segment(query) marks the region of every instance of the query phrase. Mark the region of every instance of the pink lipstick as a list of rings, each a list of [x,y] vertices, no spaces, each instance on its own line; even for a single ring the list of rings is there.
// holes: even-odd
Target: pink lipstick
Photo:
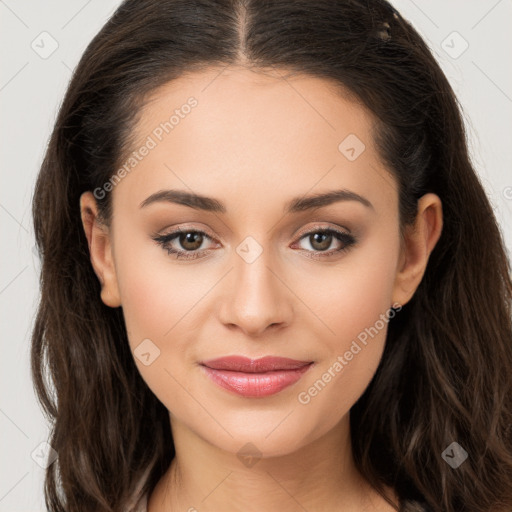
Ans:
[[[307,370],[314,364],[310,361],[301,361],[282,357],[268,356],[255,360],[241,356],[229,356],[201,362],[201,366],[209,377],[217,384],[225,389],[246,397],[263,397],[275,394],[298,381]]]

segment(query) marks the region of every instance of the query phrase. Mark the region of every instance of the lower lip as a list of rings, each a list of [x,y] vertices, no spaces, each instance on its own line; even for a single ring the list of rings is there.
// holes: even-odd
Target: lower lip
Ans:
[[[223,388],[245,397],[263,397],[275,394],[298,381],[302,376],[312,365],[311,363],[300,368],[291,370],[283,370],[271,371],[263,373],[249,373],[214,369],[201,365],[208,376],[217,384]]]

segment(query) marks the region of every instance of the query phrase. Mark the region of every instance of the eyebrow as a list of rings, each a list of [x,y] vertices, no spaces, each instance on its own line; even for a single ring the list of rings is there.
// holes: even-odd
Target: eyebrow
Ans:
[[[140,205],[140,209],[146,207],[153,203],[162,202],[168,202],[186,206],[198,210],[203,210],[208,212],[223,213],[227,212],[226,206],[220,201],[216,199],[198,194],[182,190],[161,190],[148,196]],[[374,210],[374,207],[370,201],[364,197],[356,193],[346,189],[340,189],[308,196],[294,198],[286,203],[284,209],[284,213],[294,213],[323,207],[341,201],[356,201],[369,208]]]

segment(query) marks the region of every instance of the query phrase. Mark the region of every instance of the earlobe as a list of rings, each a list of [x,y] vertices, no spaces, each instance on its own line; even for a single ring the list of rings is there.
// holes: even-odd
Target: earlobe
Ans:
[[[97,203],[92,193],[89,190],[81,195],[80,200],[80,207],[82,223],[88,243],[90,258],[93,269],[96,274],[101,285],[101,299],[105,305],[112,307],[119,307],[121,303],[114,263],[110,233],[107,227],[99,221]]]
[[[440,199],[436,194],[428,193],[421,197],[418,201],[417,215],[414,224],[406,227],[403,244],[394,285],[393,300],[403,305],[411,299],[418,287],[425,273],[430,255],[441,235],[443,222],[442,215],[442,204]]]

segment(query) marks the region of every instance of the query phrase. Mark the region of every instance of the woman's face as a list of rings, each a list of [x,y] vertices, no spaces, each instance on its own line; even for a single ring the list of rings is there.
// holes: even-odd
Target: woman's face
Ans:
[[[371,136],[372,118],[364,109],[339,95],[323,80],[311,77],[281,79],[278,75],[264,76],[239,67],[187,75],[170,83],[158,91],[143,110],[136,129],[135,159],[119,175],[120,181],[112,187],[114,213],[106,248],[109,256],[95,263],[104,283],[103,299],[109,306],[121,305],[134,358],[142,377],[170,413],[170,417],[214,445],[235,453],[248,441],[268,456],[292,452],[328,432],[346,415],[372,379],[383,351],[391,305],[407,303],[422,275],[406,282],[399,236],[397,184],[381,163]],[[201,362],[234,355],[255,359],[270,355],[312,363],[305,372],[281,371],[271,386],[268,377],[244,374],[230,380],[227,372],[208,372]],[[310,197],[338,192],[337,197],[315,203]],[[180,191],[184,200],[173,200],[171,193],[152,196],[163,191]],[[186,233],[171,240],[163,238],[179,229]]]

